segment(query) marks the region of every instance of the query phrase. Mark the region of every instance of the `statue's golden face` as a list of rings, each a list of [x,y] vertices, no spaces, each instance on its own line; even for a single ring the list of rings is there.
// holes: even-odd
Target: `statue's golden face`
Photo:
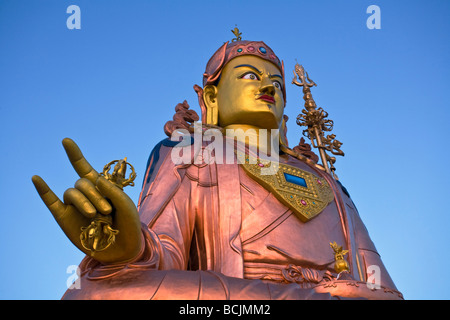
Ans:
[[[248,55],[235,58],[228,63],[223,70],[217,88],[216,94],[218,113],[218,124],[222,127],[233,125],[245,124],[267,129],[279,129],[282,120],[284,108],[284,100],[282,88],[283,80],[281,72],[275,65],[270,62],[257,57]]]

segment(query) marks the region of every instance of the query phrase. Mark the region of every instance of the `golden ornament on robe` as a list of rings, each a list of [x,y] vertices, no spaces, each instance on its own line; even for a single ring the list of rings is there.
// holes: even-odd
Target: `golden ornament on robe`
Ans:
[[[289,165],[260,159],[252,160],[246,157],[246,161],[242,166],[245,171],[256,181],[272,192],[277,199],[293,211],[293,212],[302,222],[307,222],[322,212],[325,208],[334,198],[332,190],[327,181],[311,173]],[[261,168],[272,169],[273,174],[264,174]]]
[[[337,273],[339,273],[345,271],[350,271],[349,263],[345,260],[344,255],[348,254],[348,250],[343,250],[343,247],[338,245],[336,242],[332,242],[334,243],[330,243],[330,245],[333,250],[335,254],[335,263],[334,268]]]

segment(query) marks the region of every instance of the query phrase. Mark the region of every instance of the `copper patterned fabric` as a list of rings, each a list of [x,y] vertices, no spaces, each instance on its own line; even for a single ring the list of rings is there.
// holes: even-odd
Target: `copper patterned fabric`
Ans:
[[[304,224],[268,191],[248,176],[239,164],[173,164],[171,153],[175,147],[158,144],[157,156],[150,159],[138,205],[142,223],[144,249],[135,260],[124,265],[101,265],[91,258],[85,258],[80,266],[82,271],[81,289],[66,291],[64,299],[311,299],[329,299],[333,296],[397,299],[402,298],[386,270],[352,201],[329,175],[305,162],[286,154],[281,156],[279,161],[328,179],[336,198],[317,216]],[[348,260],[351,270],[345,278],[340,279],[333,269],[334,255],[329,243],[335,241],[349,250]],[[366,289],[364,284],[367,279],[366,269],[371,265],[378,265],[381,271],[381,289],[377,291]],[[205,143],[191,145],[192,161],[202,155],[206,147]]]

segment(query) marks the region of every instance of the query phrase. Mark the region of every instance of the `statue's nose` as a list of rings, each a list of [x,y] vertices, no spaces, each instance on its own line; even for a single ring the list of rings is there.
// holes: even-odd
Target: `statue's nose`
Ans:
[[[269,76],[265,75],[264,75],[261,80],[261,85],[259,90],[262,94],[266,94],[272,96],[276,95],[275,94],[275,88],[273,83]]]

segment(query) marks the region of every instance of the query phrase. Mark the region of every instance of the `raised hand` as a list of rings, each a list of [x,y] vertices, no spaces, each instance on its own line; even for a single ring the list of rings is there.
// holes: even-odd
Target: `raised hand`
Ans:
[[[77,145],[70,138],[65,138],[62,143],[73,167],[80,177],[76,182],[74,188],[70,188],[65,191],[62,202],[48,186],[42,178],[36,175],[32,177],[33,183],[43,201],[48,208],[63,231],[75,246],[88,255],[103,263],[119,263],[128,261],[136,257],[140,250],[142,245],[141,225],[135,204],[122,190],[100,175],[88,162]],[[119,231],[113,244],[103,251],[92,252],[83,247],[80,237],[81,229],[88,226],[96,214],[112,217],[112,228]]]

